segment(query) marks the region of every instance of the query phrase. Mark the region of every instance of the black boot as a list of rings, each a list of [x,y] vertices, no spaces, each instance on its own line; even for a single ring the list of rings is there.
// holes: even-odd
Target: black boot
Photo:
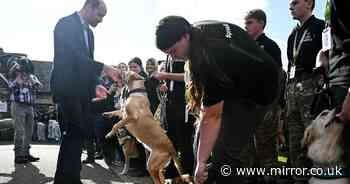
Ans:
[[[24,164],[29,162],[29,160],[24,156],[16,156],[15,159],[14,163],[15,162],[17,164]]]
[[[28,155],[24,157],[30,162],[35,162],[40,160],[40,158],[32,156],[33,155]]]

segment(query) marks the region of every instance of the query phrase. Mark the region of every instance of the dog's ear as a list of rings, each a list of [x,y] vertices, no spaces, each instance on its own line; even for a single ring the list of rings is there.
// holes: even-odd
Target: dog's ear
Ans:
[[[314,138],[313,131],[312,133],[313,129],[312,125],[311,125],[309,126],[308,126],[304,132],[304,134],[303,138],[301,142],[301,147],[304,148],[311,144]]]
[[[325,124],[325,128],[329,127],[332,123],[336,123],[341,121],[340,120],[336,115],[336,111],[334,108],[332,111],[331,110],[327,116]]]

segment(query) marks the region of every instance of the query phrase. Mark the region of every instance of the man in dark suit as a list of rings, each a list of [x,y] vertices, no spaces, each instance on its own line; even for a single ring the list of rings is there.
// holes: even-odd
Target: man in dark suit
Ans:
[[[59,20],[54,31],[54,66],[50,82],[52,93],[62,109],[63,121],[62,128],[64,128],[60,150],[58,157],[57,166],[54,180],[54,184],[81,184],[80,178],[82,146],[84,138],[93,134],[93,121],[89,120],[88,116],[91,112],[91,100],[96,96],[96,92],[102,91],[102,97],[107,91],[102,86],[96,86],[98,77],[103,73],[115,80],[120,79],[120,74],[118,70],[95,61],[93,56],[94,48],[94,39],[93,34],[89,26],[95,27],[100,23],[107,12],[105,3],[101,0],[86,0],[84,6],[81,10]]]

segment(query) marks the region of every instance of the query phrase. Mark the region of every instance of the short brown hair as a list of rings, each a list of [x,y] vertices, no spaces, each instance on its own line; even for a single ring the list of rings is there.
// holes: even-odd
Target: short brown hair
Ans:
[[[310,10],[314,10],[315,6],[315,0],[311,0],[312,2],[312,8],[311,6],[312,9]]]
[[[191,29],[191,25],[185,18],[178,16],[167,16],[160,20],[158,25],[156,29],[156,45],[158,49],[163,50],[169,49],[172,46],[178,41],[182,38],[182,36],[186,34],[186,33],[190,33]]]
[[[249,19],[251,18],[255,19],[259,21],[261,21],[265,24],[263,26],[265,29],[266,23],[266,15],[264,11],[260,9],[252,9],[254,10],[250,10],[245,17],[245,19]]]
[[[146,62],[146,63],[150,63],[154,65],[157,65],[157,63],[155,59],[153,58],[149,58]]]
[[[99,7],[101,2],[101,0],[86,0],[84,6],[85,8],[89,3],[93,9],[94,7],[94,9]]]
[[[131,63],[134,63],[138,65],[142,68],[143,68],[142,62],[140,58],[139,57],[135,57],[131,59],[128,63],[129,66]]]

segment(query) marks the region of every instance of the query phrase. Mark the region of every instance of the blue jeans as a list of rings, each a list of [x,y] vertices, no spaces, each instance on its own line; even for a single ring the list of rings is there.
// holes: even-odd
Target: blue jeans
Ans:
[[[14,145],[15,157],[21,156],[25,156],[29,155],[29,152],[32,135],[33,131],[34,119],[34,113],[33,106],[31,105],[14,102],[12,102],[11,105],[11,111],[12,117],[14,121],[15,130],[14,141]]]

